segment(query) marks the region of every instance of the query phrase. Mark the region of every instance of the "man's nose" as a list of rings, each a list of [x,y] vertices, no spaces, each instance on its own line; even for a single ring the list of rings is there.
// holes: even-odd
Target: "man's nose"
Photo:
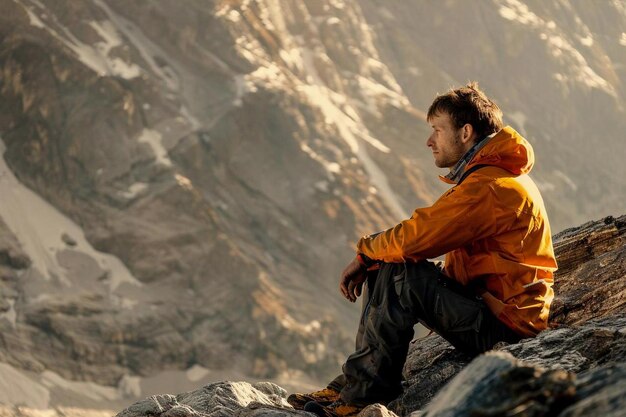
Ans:
[[[426,142],[426,144],[428,147],[432,147],[433,143],[432,140],[432,136],[433,135],[429,136]]]

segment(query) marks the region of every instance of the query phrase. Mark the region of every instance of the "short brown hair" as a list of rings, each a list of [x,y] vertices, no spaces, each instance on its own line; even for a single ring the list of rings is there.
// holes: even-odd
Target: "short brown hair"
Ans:
[[[427,120],[429,120],[437,114],[441,113],[445,113],[449,115],[456,129],[459,129],[466,124],[470,124],[476,133],[478,142],[485,137],[502,129],[503,125],[502,118],[502,112],[499,107],[480,90],[477,82],[470,82],[466,86],[455,89],[451,89],[447,93],[437,96],[429,108],[427,115]]]

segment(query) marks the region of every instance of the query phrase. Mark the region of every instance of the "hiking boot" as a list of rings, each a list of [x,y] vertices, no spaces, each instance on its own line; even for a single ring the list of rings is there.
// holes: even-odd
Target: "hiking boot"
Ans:
[[[287,398],[287,402],[293,407],[298,410],[303,410],[306,404],[310,402],[314,402],[319,404],[323,406],[331,404],[336,401],[340,398],[339,393],[340,392],[332,388],[327,388],[308,394],[302,394],[298,393],[292,394]]]
[[[310,402],[305,405],[304,411],[311,412],[320,417],[355,417],[366,407],[352,404],[348,404],[341,400],[337,400],[331,404],[324,406],[315,402]]]

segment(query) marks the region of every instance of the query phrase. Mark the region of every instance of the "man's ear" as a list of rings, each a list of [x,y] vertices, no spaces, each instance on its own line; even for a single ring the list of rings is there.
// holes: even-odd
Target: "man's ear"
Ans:
[[[472,125],[468,123],[467,123],[462,127],[462,131],[461,138],[462,143],[466,144],[475,140],[476,138],[476,134],[474,130]]]

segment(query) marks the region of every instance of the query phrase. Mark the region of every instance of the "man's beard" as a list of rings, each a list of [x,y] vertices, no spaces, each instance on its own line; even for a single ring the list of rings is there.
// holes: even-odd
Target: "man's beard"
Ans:
[[[435,164],[440,168],[453,168],[463,156],[465,152],[461,140],[461,134],[457,133],[454,138],[453,145],[454,143],[453,149],[450,150],[450,153],[446,159]]]

